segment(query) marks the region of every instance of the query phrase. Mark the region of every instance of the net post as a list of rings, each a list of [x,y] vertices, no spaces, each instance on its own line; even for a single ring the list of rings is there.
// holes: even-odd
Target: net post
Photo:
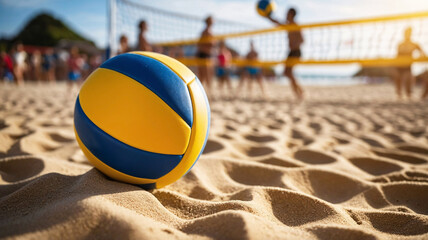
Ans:
[[[108,10],[108,46],[106,56],[107,54],[107,59],[115,56],[117,51],[116,40],[116,15],[117,7],[116,9],[117,0],[107,0]]]

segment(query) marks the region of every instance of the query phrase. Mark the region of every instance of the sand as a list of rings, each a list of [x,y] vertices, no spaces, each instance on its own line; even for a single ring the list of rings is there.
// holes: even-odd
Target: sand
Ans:
[[[16,239],[275,239],[428,239],[428,104],[416,101],[396,101],[391,85],[378,85],[330,87],[307,87],[307,101],[299,104],[294,102],[287,86],[269,85],[270,99],[248,98],[235,99],[215,93],[212,102],[212,126],[205,152],[192,170],[184,178],[160,190],[146,191],[134,186],[110,180],[90,166],[77,144],[73,132],[73,109],[76,90],[70,93],[64,84],[53,86],[28,84],[22,88],[1,84],[0,92],[0,238]]]

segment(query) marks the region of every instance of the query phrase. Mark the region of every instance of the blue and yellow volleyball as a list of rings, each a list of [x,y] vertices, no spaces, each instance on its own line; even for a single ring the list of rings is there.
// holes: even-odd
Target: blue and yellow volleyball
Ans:
[[[272,12],[276,10],[276,3],[272,0],[259,0],[257,4],[257,10],[258,14],[264,17],[270,16],[272,13]]]
[[[176,181],[188,172],[196,162],[205,147],[208,135],[210,120],[210,110],[208,101],[202,85],[194,73],[181,63],[174,59],[164,55],[150,52],[131,52],[119,55],[106,61],[89,76],[81,88],[75,106],[74,119],[75,135],[80,147],[90,162],[98,169],[109,177],[124,182],[139,185],[146,189],[161,188]]]

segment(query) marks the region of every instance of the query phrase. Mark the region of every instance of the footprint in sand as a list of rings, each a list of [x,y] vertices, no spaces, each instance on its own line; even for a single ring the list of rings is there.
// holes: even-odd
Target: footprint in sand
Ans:
[[[319,133],[320,132],[322,128],[321,124],[315,122],[311,122],[309,125],[309,127],[313,129],[316,133]]]
[[[414,214],[403,213],[389,212],[368,212],[364,214],[372,226],[379,231],[387,233],[395,234],[400,235],[416,235],[423,234],[428,232],[428,224],[426,220]],[[411,225],[405,224],[402,223],[411,223]]]
[[[304,171],[304,176],[309,180],[313,195],[331,203],[342,203],[363,192],[370,187],[362,181],[358,180],[359,179],[349,177],[349,176],[328,171],[315,169]]]
[[[240,165],[234,164],[229,167],[228,174],[230,178],[239,183],[246,185],[265,186],[278,187],[282,188],[286,187],[282,180],[283,172],[274,169],[266,168],[261,166],[245,165]]]
[[[384,196],[386,200],[387,200],[395,205],[401,206],[405,206],[410,209],[417,213],[428,215],[428,209],[427,205],[428,201],[428,187],[426,184],[422,185],[403,182],[398,183],[383,185],[381,188]],[[403,194],[404,191],[407,194]]]
[[[396,150],[374,149],[373,151],[376,155],[388,158],[397,160],[403,162],[413,164],[421,164],[428,163],[426,162],[428,161],[421,157],[415,156],[414,154],[403,151],[397,150]]]
[[[48,133],[48,137],[52,139],[53,141],[60,142],[69,142],[74,141],[74,136],[72,135],[68,136],[64,134],[56,133]]]
[[[245,150],[245,154],[248,156],[253,157],[261,156],[270,154],[276,151],[272,148],[268,147],[254,147],[254,146]]]
[[[277,189],[270,189],[266,190],[271,201],[272,211],[276,218],[284,224],[288,226],[298,226],[309,223],[318,221],[329,217],[330,216],[338,214],[337,211],[330,206],[326,203],[315,199],[315,198],[300,194],[300,193],[289,191],[285,191]]]
[[[3,159],[0,163],[0,172],[1,178],[5,181],[10,182],[14,182],[26,179],[34,176],[40,173],[44,169],[44,165],[43,161],[37,158],[29,156],[24,157],[19,157],[15,158]]]
[[[230,131],[236,131],[236,128],[230,125],[225,125],[225,128]]]
[[[314,140],[306,134],[304,132],[297,130],[292,130],[291,135],[291,137],[295,139],[302,140],[304,145],[308,145],[314,142]]]
[[[203,153],[206,154],[217,151],[224,149],[224,148],[223,144],[217,141],[213,140],[208,140],[207,142],[204,150]]]
[[[350,162],[362,170],[370,174],[378,176],[379,175],[387,174],[395,171],[399,171],[403,168],[397,164],[384,160],[377,158],[365,157],[361,157],[363,158],[353,158],[349,159]]]
[[[251,134],[244,136],[246,139],[254,142],[263,143],[269,142],[277,140],[274,136],[266,135],[256,135]]]
[[[401,145],[396,147],[398,148],[398,149],[414,153],[425,154],[423,155],[428,155],[428,148],[420,146],[412,145]]]
[[[9,126],[5,123],[5,121],[4,120],[0,120],[0,130],[4,129],[5,128]]]
[[[285,167],[289,168],[302,167],[302,166],[297,164],[290,161],[285,160],[287,159],[283,159],[276,157],[268,157],[268,158],[260,160],[259,162],[276,166]]]
[[[371,146],[376,147],[386,147],[386,145],[375,139],[370,137],[361,137],[360,139]]]
[[[268,128],[273,130],[277,130],[282,128],[284,126],[280,124],[271,124],[267,126],[269,127]]]
[[[234,138],[233,137],[227,134],[221,134],[218,136],[224,139],[230,140]]]
[[[397,134],[389,133],[384,133],[383,135],[389,139],[393,142],[396,143],[405,142],[405,141],[402,137]]]
[[[351,143],[350,142],[350,141],[343,138],[337,137],[332,137],[340,144],[344,144],[342,145],[347,144]]]
[[[294,153],[294,158],[295,158],[303,162],[311,164],[325,164],[332,163],[337,161],[334,157],[315,150],[303,149],[304,150],[299,150]]]

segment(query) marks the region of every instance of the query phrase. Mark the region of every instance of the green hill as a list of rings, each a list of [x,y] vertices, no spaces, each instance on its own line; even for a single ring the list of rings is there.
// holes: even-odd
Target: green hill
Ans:
[[[14,42],[19,41],[26,45],[49,46],[53,46],[57,45],[60,40],[64,39],[71,40],[75,40],[87,42],[93,45],[95,44],[91,41],[86,39],[72,30],[61,21],[46,13],[41,13],[29,21],[26,25],[12,40]]]

